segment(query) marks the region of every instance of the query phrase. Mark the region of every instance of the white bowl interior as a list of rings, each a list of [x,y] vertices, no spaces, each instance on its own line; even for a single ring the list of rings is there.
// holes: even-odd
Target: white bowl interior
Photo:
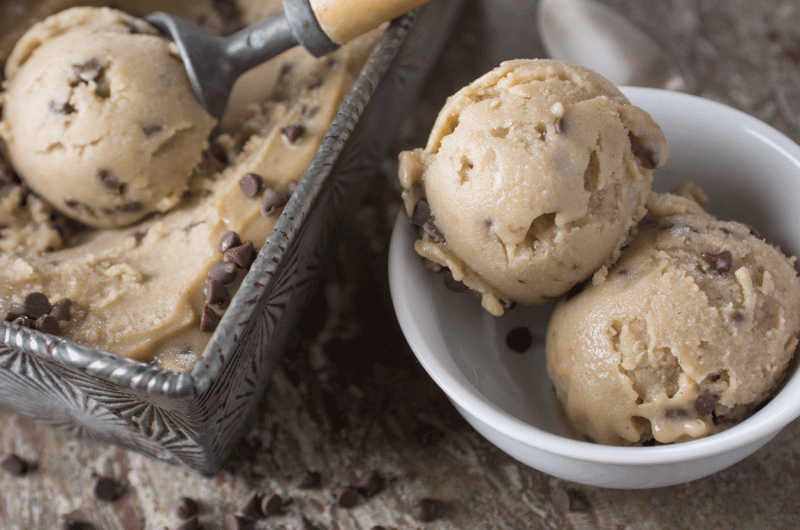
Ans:
[[[642,465],[689,461],[730,452],[731,458],[713,458],[714,465],[682,468],[682,472],[653,483],[637,478],[627,481],[623,478],[607,485],[622,487],[642,487],[681,482],[719,470],[757,449],[800,413],[800,372],[796,369],[780,394],[752,418],[729,430],[707,439],[661,447],[629,448],[602,446],[568,438],[545,367],[544,337],[551,306],[519,307],[496,319],[481,308],[478,298],[470,293],[455,294],[444,287],[443,278],[421,266],[421,260],[413,250],[414,232],[406,219],[400,218],[395,228],[390,257],[390,282],[396,311],[407,340],[424,367],[473,425],[513,456],[534,467],[553,473],[542,460],[542,453],[613,465]],[[649,112],[662,127],[670,143],[670,161],[654,175],[654,190],[667,191],[690,179],[700,185],[710,198],[707,208],[718,217],[747,223],[790,255],[800,255],[800,220],[797,213],[800,202],[800,147],[770,127],[753,118],[717,103],[683,94],[652,89],[628,88],[623,90],[632,102]],[[526,327],[534,337],[532,347],[522,355],[505,344],[508,332],[518,327]],[[531,455],[520,454],[520,445],[532,447]],[[565,471],[561,476],[582,482],[580,477]],[[747,451],[733,450],[747,446]]]

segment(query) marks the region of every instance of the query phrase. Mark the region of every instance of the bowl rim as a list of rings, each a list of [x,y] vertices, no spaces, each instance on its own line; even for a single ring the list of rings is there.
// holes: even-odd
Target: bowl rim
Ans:
[[[751,444],[767,440],[800,416],[800,400],[796,399],[800,392],[800,365],[784,383],[780,390],[753,415],[729,429],[703,438],[679,443],[647,447],[635,446],[614,446],[573,439],[547,432],[511,415],[487,399],[470,384],[461,372],[453,373],[449,372],[427,342],[418,334],[408,333],[417,328],[411,295],[401,284],[401,262],[400,253],[409,252],[411,228],[405,215],[402,211],[398,216],[390,245],[389,258],[389,277],[391,294],[398,320],[415,355],[431,377],[445,392],[452,401],[482,423],[501,434],[522,444],[555,455],[596,463],[629,466],[663,464],[692,461],[713,456]],[[725,116],[726,121],[735,122],[744,133],[754,136],[756,140],[797,167],[797,178],[800,179],[800,145],[773,127],[744,112],[724,104],[694,95],[654,88],[632,87],[619,87],[633,103],[647,111],[654,106],[691,105],[694,114],[699,108],[706,115]],[[797,352],[793,363],[798,364]]]

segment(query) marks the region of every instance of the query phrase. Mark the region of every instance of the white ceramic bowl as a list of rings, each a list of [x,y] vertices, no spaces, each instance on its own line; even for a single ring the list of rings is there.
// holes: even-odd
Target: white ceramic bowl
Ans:
[[[478,298],[469,293],[454,294],[445,288],[441,277],[422,267],[413,247],[414,232],[402,215],[396,224],[390,251],[390,283],[395,309],[404,334],[421,363],[471,425],[502,450],[523,463],[557,477],[588,485],[622,488],[650,488],[683,483],[717,472],[756,451],[800,415],[800,370],[795,363],[787,383],[759,412],[733,428],[706,438],[678,444],[650,447],[620,447],[600,445],[569,438],[559,418],[553,390],[545,370],[544,337],[551,306],[519,307],[498,319],[481,309]],[[779,132],[752,117],[718,103],[689,95],[656,89],[628,88],[624,91],[632,102],[649,112],[662,127],[670,143],[671,156],[665,168],[655,171],[654,189],[665,192],[690,179],[701,185],[710,197],[709,210],[720,218],[739,220],[756,228],[768,241],[781,246],[786,253],[800,256],[800,147]],[[534,344],[524,355],[511,350],[506,343],[507,332],[523,325],[534,334]]]

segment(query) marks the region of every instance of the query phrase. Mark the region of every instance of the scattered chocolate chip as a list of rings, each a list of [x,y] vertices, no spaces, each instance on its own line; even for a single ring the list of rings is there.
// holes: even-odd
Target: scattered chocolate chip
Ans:
[[[752,227],[753,226],[746,225],[750,234],[759,239],[763,239],[762,235],[759,232],[756,228]]]
[[[240,237],[237,233],[232,231],[227,231],[221,238],[218,247],[219,252],[224,253],[231,248],[238,246],[242,244]]]
[[[298,185],[297,181],[291,180],[290,180],[287,185],[287,196],[291,197],[294,193],[295,192]]]
[[[423,227],[430,218],[432,216],[430,207],[427,201],[423,199],[420,199],[415,206],[411,219],[412,224],[419,227]]]
[[[297,488],[302,490],[315,489],[319,488],[321,484],[321,474],[317,472],[313,471],[308,471],[298,480],[297,484]]]
[[[62,298],[55,303],[52,307],[50,314],[54,317],[59,321],[69,321],[71,318],[71,313],[72,301],[67,298]]]
[[[123,203],[115,207],[115,210],[119,212],[126,213],[138,212],[145,209],[145,204],[140,201],[132,201]]]
[[[225,256],[229,261],[234,263],[242,269],[249,269],[256,257],[256,252],[252,242],[249,241],[238,246],[229,249],[225,252]]]
[[[81,63],[72,65],[72,71],[81,81],[88,82],[94,80],[100,75],[101,70],[101,66],[97,58],[93,58]]]
[[[745,318],[745,317],[741,312],[737,311],[736,310],[733,314],[732,312],[731,318],[735,323],[739,323],[744,322]]]
[[[225,521],[225,530],[252,530],[255,526],[255,521],[251,518],[233,514],[226,514],[224,521]]]
[[[250,198],[254,197],[260,193],[264,181],[260,175],[253,173],[246,173],[240,180],[240,187],[245,195]]]
[[[242,501],[238,507],[237,514],[249,518],[255,518],[260,517],[263,515],[261,511],[261,496],[257,491],[253,491]]]
[[[206,304],[203,307],[200,324],[200,328],[202,332],[213,332],[219,324],[221,320],[221,316],[218,314]]]
[[[48,109],[51,113],[56,114],[70,115],[76,112],[77,110],[75,106],[69,102],[65,102],[61,103],[51,100],[48,106]]]
[[[261,503],[261,513],[267,517],[281,514],[284,503],[283,499],[278,493],[273,493],[264,497]]]
[[[434,426],[429,424],[420,424],[413,430],[412,434],[419,442],[424,447],[429,447],[435,444],[443,438],[441,431]]]
[[[206,282],[204,291],[206,304],[216,306],[223,309],[229,305],[231,298],[229,291],[220,281],[208,278]]]
[[[234,262],[220,261],[211,266],[207,277],[212,280],[217,281],[225,285],[232,283],[235,279],[239,268]]]
[[[718,273],[723,274],[729,272],[733,265],[733,258],[731,253],[726,250],[714,253],[704,251],[701,255],[703,260],[714,270]]]
[[[359,494],[357,489],[352,486],[343,486],[336,492],[335,499],[336,506],[343,508],[351,508],[357,505],[359,500]]]
[[[305,132],[305,127],[301,124],[283,125],[280,130],[284,137],[291,143],[295,143]]]
[[[424,233],[428,235],[431,240],[436,243],[444,243],[445,239],[444,235],[435,220],[435,218],[432,214],[429,219],[425,222],[422,228]]]
[[[176,515],[182,519],[188,519],[195,516],[199,513],[199,504],[193,499],[185,496],[179,498],[176,508]]]
[[[94,482],[92,487],[92,491],[95,497],[99,500],[109,502],[113,502],[120,499],[124,495],[126,488],[124,484],[108,477],[98,475],[94,477]]]
[[[564,116],[557,118],[554,124],[555,132],[560,135],[564,133],[565,129],[564,120]]]
[[[142,127],[143,132],[147,138],[152,138],[159,134],[163,130],[163,126],[160,124],[149,124]]]
[[[32,319],[36,319],[43,315],[48,314],[52,308],[47,296],[39,292],[32,292],[25,297],[23,304],[24,314]]]
[[[8,474],[16,476],[24,476],[30,471],[32,466],[28,461],[13,453],[9,453],[0,457],[0,467]]]
[[[533,338],[531,333],[526,327],[519,327],[511,330],[506,337],[506,344],[510,349],[519,353],[524,353],[530,348],[533,342]]]
[[[21,304],[13,304],[10,308],[8,312],[5,317],[5,321],[12,322],[18,318],[25,316],[25,307]]]
[[[718,400],[717,396],[707,393],[701,393],[696,399],[694,403],[694,408],[700,417],[711,415],[714,411]]]
[[[27,328],[33,328],[35,320],[23,315],[18,317],[10,322],[14,325]]]
[[[458,281],[454,279],[452,272],[448,270],[444,278],[444,284],[447,289],[453,292],[458,293],[464,292],[468,290],[468,288],[462,281]]]
[[[646,169],[654,169],[661,166],[661,161],[658,154],[645,146],[640,138],[631,133],[629,136],[630,139],[632,152],[634,156],[639,162],[642,167]]]
[[[584,494],[580,491],[575,489],[569,488],[555,487],[551,494],[551,501],[558,511],[562,513],[575,512],[589,512],[590,505]]]
[[[369,498],[374,496],[381,492],[385,487],[385,481],[383,476],[376,470],[372,470],[360,479],[357,488],[359,493],[366,498]]]
[[[444,504],[439,500],[428,498],[422,498],[415,502],[411,510],[411,514],[414,519],[421,522],[430,522],[441,518],[444,513]]]
[[[36,319],[34,323],[34,328],[40,332],[52,335],[59,335],[61,331],[61,327],[57,318],[49,314],[43,315]]]
[[[221,164],[226,166],[229,162],[229,157],[227,152],[225,148],[217,141],[212,141],[209,146],[209,152],[214,159]]]
[[[297,530],[318,530],[318,527],[312,523],[311,522],[310,520],[305,517],[301,517],[300,523],[299,524],[297,528]]]
[[[63,514],[59,516],[58,523],[58,530],[93,530],[95,527],[91,524],[71,514]]]
[[[262,198],[261,211],[262,216],[267,217],[271,215],[276,211],[287,203],[287,198],[272,188],[269,187],[264,189],[264,193]]]
[[[199,520],[197,516],[190,516],[178,526],[174,530],[199,530],[200,528]]]

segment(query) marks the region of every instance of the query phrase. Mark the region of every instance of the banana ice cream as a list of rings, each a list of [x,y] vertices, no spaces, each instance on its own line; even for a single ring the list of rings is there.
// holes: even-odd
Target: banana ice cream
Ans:
[[[588,69],[550,60],[519,60],[506,62],[450,97],[438,117],[425,147],[400,154],[400,175],[406,212],[422,231],[414,249],[422,256],[451,271],[453,278],[481,295],[483,307],[496,316],[514,303],[533,304],[556,298],[616,257],[631,228],[644,216],[654,168],[662,166],[668,158],[667,140],[648,114],[630,103],[613,84]]]
[[[792,260],[740,223],[716,220],[691,199],[668,194],[654,198],[639,231],[611,270],[600,270],[582,292],[558,303],[550,320],[546,343],[548,372],[571,424],[582,435],[599,443],[619,445],[678,442],[713,434],[745,418],[776,390],[797,346],[800,329],[800,283]]]
[[[195,168],[199,164],[210,133],[216,122],[195,99],[180,57],[171,51],[171,44],[150,25],[118,10],[81,7],[60,12],[33,26],[16,45],[7,62],[1,135],[5,142],[11,164],[27,185],[55,208],[71,218],[94,227],[125,227],[152,213],[168,211],[179,203]]]
[[[169,43],[137,18],[157,10],[172,12],[224,35],[283,10],[280,0],[182,1],[128,0],[114,4],[120,9],[82,8],[56,13],[77,3],[69,0],[26,3],[0,24],[5,31],[0,47],[7,74],[3,92],[2,129],[5,142],[0,187],[0,317],[109,352],[157,364],[172,371],[192,368],[259,249],[264,243],[294,186],[305,170],[375,44],[379,29],[318,60],[298,46],[245,74],[234,87],[226,113],[208,138],[214,122],[192,99],[183,67]]]

